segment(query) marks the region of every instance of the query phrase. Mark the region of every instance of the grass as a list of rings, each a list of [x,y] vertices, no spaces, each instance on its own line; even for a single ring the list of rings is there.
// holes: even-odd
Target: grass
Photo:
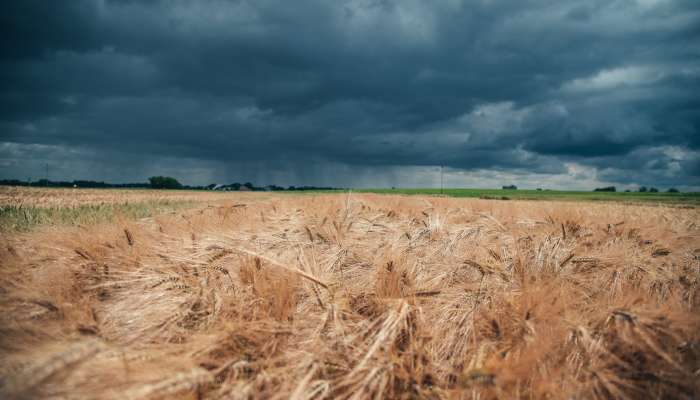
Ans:
[[[584,191],[530,190],[475,189],[444,189],[441,194],[441,189],[409,189],[362,189],[357,192],[388,194],[433,195],[441,195],[452,197],[482,198],[486,199],[541,200],[588,201],[605,201],[647,203],[679,204],[700,205],[700,193],[696,192],[684,193],[671,193],[661,192],[653,193],[647,192],[643,193],[635,192],[588,192]]]
[[[0,398],[41,398],[158,399],[169,398],[362,399],[366,398],[425,399],[694,399],[700,397],[700,233],[698,209],[608,202],[514,202],[427,196],[392,196],[372,194],[318,194],[305,196],[228,194],[225,202],[211,204],[207,193],[201,193],[198,205],[138,221],[115,217],[111,223],[3,233],[0,241]],[[111,214],[76,204],[74,191],[20,195],[24,205],[72,204],[76,212]],[[120,204],[145,198],[126,192],[84,193],[83,205],[104,201]],[[154,201],[161,194],[141,193]]]

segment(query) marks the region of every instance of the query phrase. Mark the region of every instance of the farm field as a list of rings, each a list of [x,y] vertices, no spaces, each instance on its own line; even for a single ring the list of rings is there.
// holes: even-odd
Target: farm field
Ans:
[[[0,398],[208,399],[289,398],[571,399],[698,398],[700,389],[700,209],[667,204],[642,205],[616,202],[528,201],[364,193],[308,194],[186,192],[182,191],[2,189],[0,195],[5,230],[0,231]]]
[[[363,192],[389,194],[434,195],[441,195],[452,197],[460,197],[494,199],[533,200],[580,201],[600,201],[613,202],[675,204],[692,205],[696,206],[700,205],[700,193],[695,192],[683,193],[651,192],[604,192],[582,191],[536,190],[469,189],[460,189],[446,188],[441,193],[440,189],[369,189],[359,190]]]
[[[130,219],[141,218],[214,203],[231,198],[226,192],[174,190],[116,189],[93,189],[0,187],[0,231],[26,231],[36,227],[48,225],[86,225],[110,222],[122,218]],[[265,197],[261,193],[248,195],[250,196]]]

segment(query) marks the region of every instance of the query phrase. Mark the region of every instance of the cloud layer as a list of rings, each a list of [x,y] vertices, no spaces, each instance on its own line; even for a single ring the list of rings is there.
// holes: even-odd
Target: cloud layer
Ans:
[[[700,177],[700,3],[692,0],[546,1],[478,1],[300,0],[292,2],[252,1],[86,1],[57,2],[27,0],[8,3],[0,20],[0,163],[3,177],[42,176],[44,163],[49,163],[54,177],[139,181],[154,173],[177,175],[185,182],[203,184],[215,181],[252,180],[261,184],[319,184],[339,186],[434,186],[436,165],[446,165],[451,186],[498,186],[515,181],[530,187],[588,188],[600,184],[673,186],[698,190]]]

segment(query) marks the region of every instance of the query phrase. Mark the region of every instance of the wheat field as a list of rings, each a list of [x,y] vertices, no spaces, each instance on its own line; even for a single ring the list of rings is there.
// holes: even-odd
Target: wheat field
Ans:
[[[4,232],[0,244],[0,396],[5,398],[190,399],[381,399],[427,398],[432,399],[692,399],[700,396],[700,210],[693,208],[576,202],[508,201],[366,194],[304,195],[230,193],[181,210],[138,219],[116,216],[111,222],[77,226],[45,225],[27,232]],[[128,192],[108,191],[122,202]],[[61,207],[61,196],[50,204]]]
[[[231,199],[231,195],[223,192],[209,191],[189,191],[185,190],[169,191],[159,191],[139,189],[122,189],[116,190],[55,188],[51,189],[32,187],[0,187],[0,232],[27,231],[39,226],[52,225],[67,225],[82,226],[100,223],[111,223],[118,219],[127,219],[144,218],[159,214],[170,213],[196,206],[206,206],[227,199]],[[254,196],[264,197],[264,193],[250,193]]]

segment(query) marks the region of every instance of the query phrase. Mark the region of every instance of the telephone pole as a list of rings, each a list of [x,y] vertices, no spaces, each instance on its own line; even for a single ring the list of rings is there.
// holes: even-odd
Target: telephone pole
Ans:
[[[49,167],[48,163],[46,163],[45,166],[45,177],[46,185],[48,188],[49,184],[48,178],[49,176],[48,171]]]
[[[440,168],[440,193],[442,196],[443,192],[443,165],[441,165]]]

